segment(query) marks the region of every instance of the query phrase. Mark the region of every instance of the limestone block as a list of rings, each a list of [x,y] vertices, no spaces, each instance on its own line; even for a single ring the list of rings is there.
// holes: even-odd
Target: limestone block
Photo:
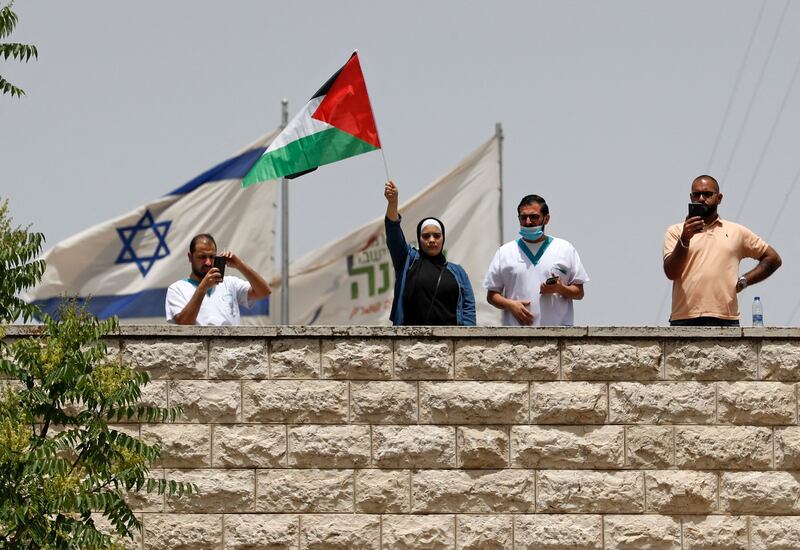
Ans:
[[[154,380],[143,386],[140,399],[138,405],[166,408],[168,406],[175,406],[168,402],[168,389],[169,381],[165,380]],[[136,416],[125,420],[125,422],[135,422]]]
[[[537,489],[537,512],[586,513],[638,513],[643,511],[644,505],[643,473],[624,471],[619,472],[576,470],[544,470],[538,472]]]
[[[512,550],[512,515],[494,515],[490,516],[472,515],[461,515],[456,518],[457,525],[456,530],[457,550]]]
[[[381,424],[407,424],[416,423],[418,414],[417,401],[417,384],[413,382],[383,381],[375,381],[357,382],[350,383],[351,401],[351,412],[350,419],[352,423]]]
[[[684,548],[690,549],[741,550],[746,550],[748,546],[747,518],[743,516],[729,516],[710,515],[694,517],[690,516],[682,518],[682,528]]]
[[[676,464],[679,468],[696,469],[732,469],[739,470],[771,468],[772,460],[772,432],[770,428],[750,426],[687,426],[675,428]]]
[[[112,547],[116,550],[141,550],[143,546],[143,541],[142,532],[137,529],[133,529],[133,539],[123,537],[117,533],[116,529],[108,518],[97,513],[93,513],[92,518],[97,529],[104,534],[111,536],[112,540]],[[143,514],[136,514],[137,519],[142,522],[143,518]]]
[[[332,512],[353,513],[354,487],[354,472],[350,470],[323,470],[311,469],[285,470],[277,469],[275,470],[261,470],[257,472],[257,511],[279,513],[293,512],[324,513]]]
[[[775,382],[735,382],[735,383],[718,383],[718,414],[720,423],[768,425],[775,425],[796,424],[796,397],[794,384]]]
[[[320,377],[320,342],[316,339],[281,339],[270,342],[270,363],[271,377],[277,379],[307,379]]]
[[[757,364],[756,344],[751,341],[737,339],[725,340],[668,340],[666,347],[666,365],[667,379],[678,380],[756,380]]]
[[[800,380],[800,344],[792,342],[774,342],[764,341],[761,346],[759,358],[760,362],[760,375],[761,379],[770,380],[779,380],[796,381]]]
[[[285,425],[215,425],[213,429],[213,447],[212,458],[214,467],[240,467],[244,468],[253,467],[259,468],[278,467],[286,465],[287,440]]]
[[[125,340],[123,344],[122,356],[124,361],[131,363],[138,370],[149,372],[152,379],[202,379],[207,377],[208,367],[208,357],[205,343],[201,341],[157,340]]]
[[[237,379],[246,378],[250,379],[267,378],[269,371],[268,359],[265,341],[261,340],[215,339],[210,342],[209,357],[209,377],[221,379]]]
[[[751,550],[795,550],[800,547],[800,519],[796,517],[771,517],[755,516],[750,518]]]
[[[503,468],[508,466],[509,450],[508,427],[465,427],[457,427],[458,468]]]
[[[412,472],[411,476],[412,490],[412,512],[429,513],[454,512],[534,512],[535,472],[528,470],[506,469],[504,470],[427,470]]]
[[[180,406],[184,409],[180,421],[200,423],[225,423],[236,422],[240,419],[241,403],[241,381],[195,380],[174,380],[169,382],[169,398],[170,406]]]
[[[402,379],[424,380],[447,379],[453,378],[453,348],[452,341],[435,341],[426,339],[425,341],[397,341],[395,355],[394,377]]]
[[[166,496],[167,511],[176,512],[221,513],[253,511],[255,496],[255,474],[253,470],[215,469],[197,469],[193,470],[165,470],[166,479],[196,484],[198,491],[190,496]]]
[[[558,378],[559,370],[559,353],[557,341],[545,341],[532,343],[515,341],[471,340],[456,341],[455,356],[455,379],[492,380],[554,380]]]
[[[735,514],[741,513],[766,514],[800,514],[800,473],[794,472],[789,472],[767,471],[769,472],[725,472],[721,474],[720,487],[720,511]]]
[[[199,468],[211,466],[211,427],[207,425],[165,424],[144,424],[142,428],[142,441],[149,444],[158,444],[161,448],[161,457],[158,464],[170,468]]]
[[[106,346],[106,356],[108,360],[121,360],[122,346],[122,341],[117,338],[113,338],[105,339],[105,337],[102,341]],[[0,355],[1,358],[4,355]],[[12,342],[8,342],[9,344]]]
[[[713,473],[692,471],[661,470],[645,472],[645,483],[647,499],[646,511],[661,514],[704,514],[712,512],[716,509],[717,497],[717,475]]]
[[[604,548],[608,550],[626,549],[649,550],[681,550],[681,526],[680,521],[667,516],[649,515],[606,515],[604,519]]]
[[[533,383],[531,390],[531,423],[538,424],[601,424],[605,422],[607,417],[607,385],[603,383],[579,382],[547,382],[545,383]]]
[[[659,469],[671,467],[674,463],[674,441],[673,426],[627,426],[626,431],[626,465],[635,469],[654,468]]]
[[[282,380],[278,381],[243,381],[243,417],[246,422],[330,423],[343,423],[347,421],[348,394],[348,382],[313,380]]]
[[[356,504],[356,511],[362,513],[406,513],[410,511],[410,474],[408,470],[357,469],[355,480]]]
[[[247,550],[262,549],[281,550],[296,549],[298,540],[299,524],[298,516],[286,514],[269,515],[265,514],[225,514],[224,519],[224,530],[225,550]]]
[[[373,459],[376,466],[384,468],[447,468],[456,466],[455,439],[455,428],[429,425],[417,426],[373,426]]]
[[[514,515],[514,526],[515,550],[598,550],[602,548],[602,516],[574,514],[565,515],[551,514],[541,514],[537,515]]]
[[[635,424],[700,424],[713,423],[715,415],[715,390],[713,384],[697,382],[672,382],[654,383],[619,382],[610,384],[609,390],[610,412],[610,421],[614,423]]]
[[[661,364],[662,346],[658,341],[640,340],[615,341],[604,339],[602,340],[580,340],[566,343],[562,355],[562,369],[563,377],[568,380],[655,380],[661,378],[662,370]]]
[[[149,550],[217,550],[222,548],[222,515],[218,514],[147,514],[144,518],[143,524],[144,538],[144,549]]]
[[[775,465],[776,469],[787,470],[800,470],[800,427],[792,426],[793,427],[775,428]]]
[[[576,468],[601,469],[615,469],[624,467],[624,428],[620,426],[511,426],[511,459],[513,467],[556,469]]]
[[[380,550],[380,516],[372,515],[349,515],[301,515],[300,540],[300,550],[306,550]]]
[[[125,491],[125,499],[133,512],[165,512],[165,494],[159,495],[155,489],[148,493],[145,486],[139,491]],[[164,470],[159,469],[151,470],[148,477],[155,479],[164,479]]]
[[[322,347],[322,369],[324,378],[349,379],[391,379],[392,361],[392,340],[352,340],[336,341],[324,340]]]
[[[524,382],[420,382],[420,422],[443,424],[511,424],[528,422],[528,383]]]
[[[304,425],[288,427],[289,467],[319,467],[340,468],[365,466],[369,464],[371,452],[370,426],[347,426]]]
[[[427,550],[452,550],[455,546],[455,528],[454,517],[450,515],[388,515],[382,517],[382,548],[394,550],[415,550],[423,548]]]

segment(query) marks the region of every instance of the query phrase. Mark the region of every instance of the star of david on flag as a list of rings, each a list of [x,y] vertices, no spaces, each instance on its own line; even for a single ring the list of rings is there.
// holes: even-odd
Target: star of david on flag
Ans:
[[[130,263],[135,263],[144,278],[146,276],[156,261],[169,256],[170,251],[166,242],[166,237],[172,221],[165,221],[156,223],[149,209],[147,209],[136,225],[116,228],[118,234],[123,243],[123,247],[115,263],[119,264]],[[138,255],[133,240],[142,232],[151,231],[157,240],[155,251],[149,255]]]
[[[26,300],[37,304],[50,315],[57,315],[59,305],[65,297],[74,297],[92,313],[102,319],[117,315],[122,324],[166,324],[165,303],[167,288],[173,283],[190,275],[191,269],[187,256],[190,241],[197,233],[213,234],[220,250],[231,250],[267,279],[271,277],[274,227],[278,185],[275,181],[245,189],[241,185],[242,179],[280,131],[276,129],[172,191],[123,214],[109,219],[55,244],[43,257],[46,262],[46,271],[39,285],[24,294]],[[241,308],[242,323],[252,325],[270,324],[268,298],[254,303],[252,308]]]

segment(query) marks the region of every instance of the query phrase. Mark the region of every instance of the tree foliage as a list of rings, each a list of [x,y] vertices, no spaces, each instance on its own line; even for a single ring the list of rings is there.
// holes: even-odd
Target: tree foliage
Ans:
[[[8,202],[4,201],[0,203],[0,324],[12,322],[20,318],[25,321],[29,321],[37,312],[37,308],[27,303],[17,296],[23,289],[32,287],[41,277],[44,271],[45,265],[44,261],[36,259],[44,241],[44,236],[40,233],[29,232],[27,228],[18,227],[14,228],[11,224],[11,219],[8,213]]]
[[[18,61],[26,62],[32,57],[38,59],[38,51],[36,46],[18,43],[8,42],[0,42],[0,55],[5,61],[10,57]],[[18,21],[18,17],[12,8],[14,2],[11,0],[7,5],[0,7],[0,40],[8,38],[15,28]],[[25,94],[24,90],[15,86],[0,75],[0,93],[19,97]]]
[[[108,423],[173,421],[180,410],[139,405],[143,388],[149,381],[149,374],[132,369],[117,356],[110,355],[102,337],[119,329],[115,317],[102,322],[72,301],[64,302],[56,319],[44,314],[40,335],[0,343],[0,389],[0,548],[107,548],[123,537],[131,538],[140,525],[127,502],[129,493],[143,491],[180,496],[197,490],[194,485],[150,478],[150,465],[159,458],[160,448],[130,436],[119,426]],[[0,323],[12,322],[19,315],[32,316],[37,308],[18,302],[13,293],[38,281],[45,266],[34,258],[39,254],[43,237],[24,228],[12,229],[5,202],[0,209]],[[100,529],[96,522],[101,515],[111,525],[112,533]]]

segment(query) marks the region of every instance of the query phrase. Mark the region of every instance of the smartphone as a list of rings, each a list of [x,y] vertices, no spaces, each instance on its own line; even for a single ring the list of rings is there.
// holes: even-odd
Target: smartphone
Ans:
[[[220,271],[220,275],[224,278],[224,274],[227,261],[226,257],[222,256],[215,256],[214,261],[214,267]]]
[[[694,216],[705,217],[707,212],[705,205],[698,203],[688,203],[688,213],[690,217],[696,217]]]
[[[547,279],[546,279],[545,283],[546,285],[550,285],[555,284],[558,279],[558,277],[556,276],[552,276]]]

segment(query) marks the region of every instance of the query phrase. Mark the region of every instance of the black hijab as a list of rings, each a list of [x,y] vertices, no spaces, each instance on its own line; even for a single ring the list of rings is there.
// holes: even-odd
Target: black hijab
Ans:
[[[447,261],[444,255],[445,228],[441,220],[434,217],[426,217],[417,224],[416,234],[419,245],[419,258],[411,265],[407,275],[404,296],[405,324],[416,325],[428,324],[437,325],[456,325],[456,311],[459,291],[457,282],[452,274],[446,269]],[[421,241],[422,223],[427,220],[434,220],[440,225],[442,234],[442,249],[436,256],[430,256],[424,251]]]

